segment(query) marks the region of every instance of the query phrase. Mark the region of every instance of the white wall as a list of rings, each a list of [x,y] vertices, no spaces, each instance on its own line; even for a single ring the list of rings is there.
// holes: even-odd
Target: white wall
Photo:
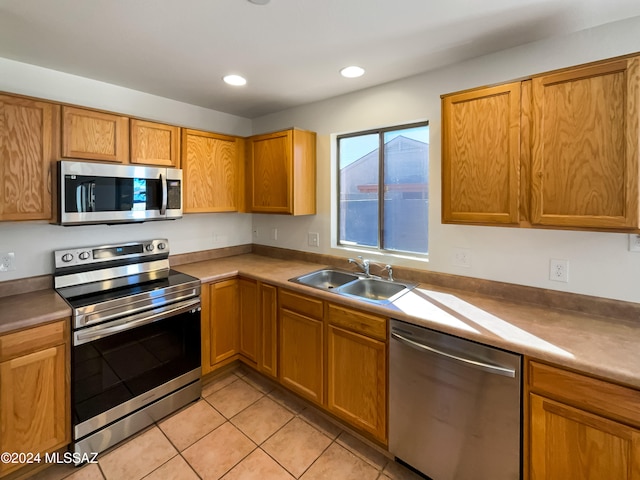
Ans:
[[[640,16],[564,37],[542,41],[471,60],[432,72],[362,91],[255,119],[253,123],[254,134],[294,126],[318,132],[318,216],[292,218],[283,216],[254,215],[253,228],[258,234],[254,242],[263,244],[350,257],[355,253],[331,247],[332,226],[336,223],[331,200],[335,195],[332,177],[335,163],[334,140],[336,134],[425,120],[430,121],[430,250],[428,263],[388,257],[381,260],[436,271],[636,302],[640,302],[640,253],[630,253],[627,248],[628,236],[624,234],[445,225],[441,225],[441,149],[440,98],[441,94],[494,83],[498,83],[541,72],[640,51]],[[569,283],[559,283],[548,280],[550,258],[569,259]],[[470,268],[452,266],[452,254],[455,247],[470,248],[472,260]],[[308,247],[306,238],[309,231],[320,232],[320,248]],[[272,228],[277,228],[278,241],[271,240]]]
[[[0,91],[31,96],[44,99],[110,111],[175,125],[233,135],[246,136],[251,135],[251,120],[249,119],[204,108],[103,82],[2,58],[0,58]]]
[[[0,222],[0,252],[14,252],[16,257],[16,270],[11,272],[0,272],[0,282],[10,280],[49,273],[53,271],[52,252],[57,249],[109,244],[115,242],[168,238],[172,254],[183,253],[251,243],[251,214],[189,214],[178,220],[114,226],[99,225],[95,226],[63,227],[41,222]],[[0,58],[0,91],[26,95],[45,99],[95,108],[177,125],[234,135],[247,136],[251,134],[251,120],[191,105],[106,83]]]

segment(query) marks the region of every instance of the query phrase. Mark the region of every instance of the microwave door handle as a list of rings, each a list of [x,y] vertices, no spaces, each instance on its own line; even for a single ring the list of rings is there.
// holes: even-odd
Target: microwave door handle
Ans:
[[[89,203],[89,211],[94,212],[95,210],[95,186],[96,186],[94,182],[91,182],[89,188],[89,197],[88,195]]]
[[[76,186],[76,207],[78,212],[81,213],[86,211],[86,197],[84,193],[86,189],[84,184],[80,184]]]
[[[166,177],[161,174],[159,175],[160,179],[162,188],[162,197],[160,211],[160,215],[166,215],[167,203],[168,192],[167,187],[167,181]]]

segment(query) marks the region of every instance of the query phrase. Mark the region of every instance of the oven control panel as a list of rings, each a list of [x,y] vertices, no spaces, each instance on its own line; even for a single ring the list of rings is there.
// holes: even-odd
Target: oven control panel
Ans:
[[[167,239],[156,239],[147,241],[122,243],[124,244],[81,247],[72,249],[58,250],[54,252],[55,269],[57,269],[75,266],[81,266],[104,262],[119,259],[140,259],[146,256],[157,255],[169,256],[169,245]]]

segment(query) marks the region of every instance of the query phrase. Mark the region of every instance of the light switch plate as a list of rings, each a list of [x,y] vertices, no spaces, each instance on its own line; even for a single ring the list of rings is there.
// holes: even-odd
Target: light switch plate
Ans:
[[[308,245],[314,247],[319,247],[319,233],[313,232],[308,232]]]

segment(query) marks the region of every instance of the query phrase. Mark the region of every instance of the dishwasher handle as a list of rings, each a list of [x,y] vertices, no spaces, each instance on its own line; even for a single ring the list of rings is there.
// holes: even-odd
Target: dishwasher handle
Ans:
[[[409,339],[394,332],[391,332],[391,337],[396,340],[408,346],[416,349],[430,352],[456,361],[489,373],[495,374],[512,378],[516,378],[516,370],[508,368],[497,366],[474,360],[458,356],[451,353],[445,352],[431,346]]]

